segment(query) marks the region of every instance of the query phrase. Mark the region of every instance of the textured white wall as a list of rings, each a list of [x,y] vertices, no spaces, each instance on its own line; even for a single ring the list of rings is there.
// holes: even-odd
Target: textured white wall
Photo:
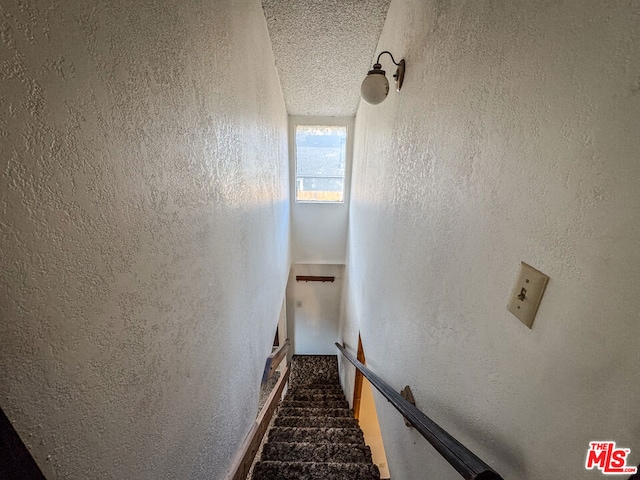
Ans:
[[[155,479],[220,478],[255,417],[260,376],[272,342],[288,274],[289,236],[287,118],[260,1],[240,1],[52,2],[4,2],[0,8],[0,103],[2,110],[0,176],[1,248],[0,403],[48,478]]]
[[[335,343],[338,338],[344,265],[317,265],[293,264],[291,270],[287,290],[287,302],[286,309],[288,326],[287,330],[294,354],[309,354],[336,355]],[[295,279],[297,275],[326,276],[335,276],[335,282],[299,282]],[[303,303],[301,307],[296,306],[298,301]]]
[[[409,383],[419,406],[508,479],[601,478],[600,472],[583,469],[589,440],[612,439],[631,450],[630,463],[640,464],[640,362],[639,295],[640,181],[640,59],[638,52],[640,9],[638,2],[601,1],[571,2],[527,1],[510,2],[393,0],[377,50],[388,49],[408,62],[404,88],[376,108],[362,103],[357,114],[345,318],[341,334],[354,353],[360,328],[369,366],[398,390]],[[392,478],[460,478],[415,431],[409,431],[389,404],[376,397]],[[531,331],[506,310],[507,299],[521,259],[552,277]],[[353,370],[342,366],[349,381]]]

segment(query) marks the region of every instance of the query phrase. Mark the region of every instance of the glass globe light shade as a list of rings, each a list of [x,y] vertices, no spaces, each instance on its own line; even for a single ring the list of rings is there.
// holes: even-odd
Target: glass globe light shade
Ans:
[[[376,105],[382,102],[387,96],[389,89],[389,84],[384,71],[382,70],[380,64],[375,64],[373,70],[370,70],[367,76],[362,83],[361,88],[361,96],[366,102],[372,105]]]

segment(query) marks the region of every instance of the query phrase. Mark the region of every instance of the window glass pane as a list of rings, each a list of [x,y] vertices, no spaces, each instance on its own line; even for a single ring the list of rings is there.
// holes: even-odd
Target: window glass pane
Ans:
[[[297,125],[296,130],[296,200],[304,202],[342,202],[344,195],[344,181],[346,154],[346,140],[347,128],[343,126],[305,126]]]

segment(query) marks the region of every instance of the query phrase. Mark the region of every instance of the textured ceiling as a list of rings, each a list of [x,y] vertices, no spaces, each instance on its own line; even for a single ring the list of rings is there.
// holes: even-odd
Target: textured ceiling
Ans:
[[[377,44],[385,19],[390,0],[264,0],[262,2],[288,113],[301,116],[354,116],[360,100],[360,84],[371,67]]]

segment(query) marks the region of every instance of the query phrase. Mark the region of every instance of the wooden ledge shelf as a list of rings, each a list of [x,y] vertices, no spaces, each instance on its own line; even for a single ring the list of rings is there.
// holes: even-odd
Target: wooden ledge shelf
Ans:
[[[223,480],[246,480],[253,461],[258,451],[263,437],[268,428],[269,424],[274,412],[279,404],[281,399],[284,387],[288,380],[290,372],[290,367],[286,367],[267,399],[264,405],[252,427],[236,454],[226,475]]]
[[[263,373],[262,384],[266,384],[272,376],[283,359],[287,353],[290,345],[290,340],[287,338],[282,346],[281,346],[267,358],[264,371]]]
[[[336,277],[332,276],[296,276],[296,281],[298,282],[302,281],[309,282],[309,281],[314,282],[334,282]]]

